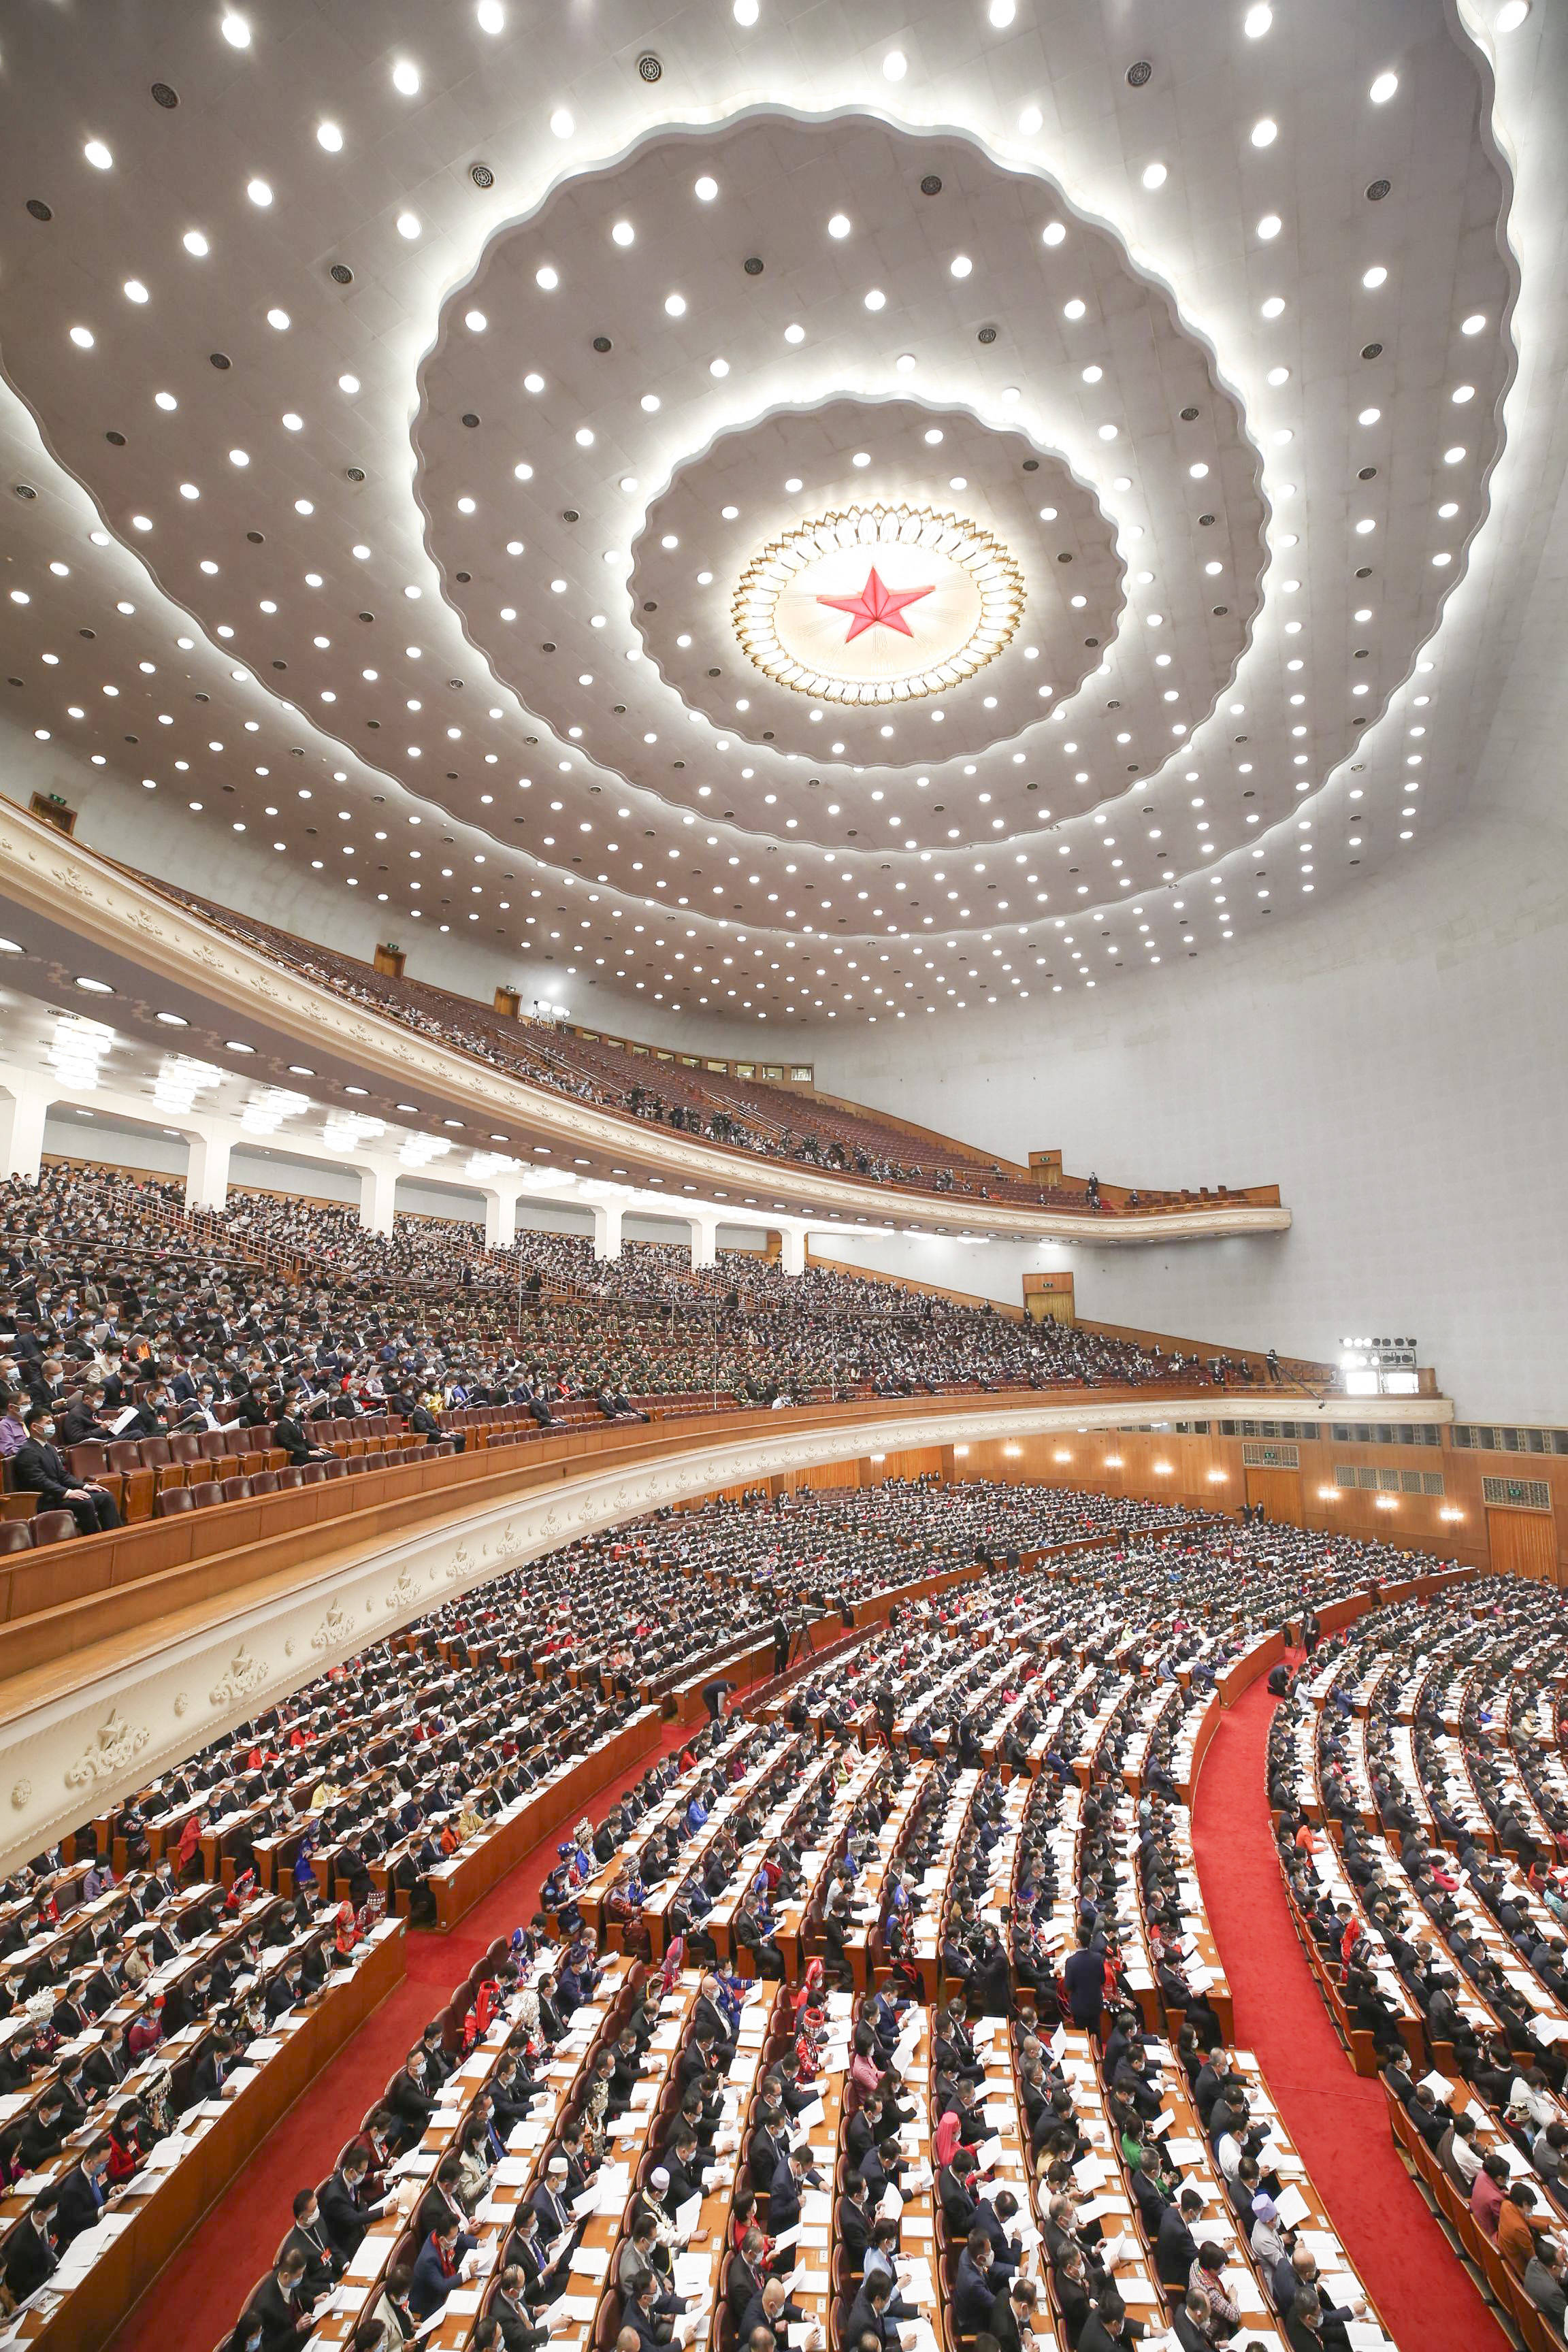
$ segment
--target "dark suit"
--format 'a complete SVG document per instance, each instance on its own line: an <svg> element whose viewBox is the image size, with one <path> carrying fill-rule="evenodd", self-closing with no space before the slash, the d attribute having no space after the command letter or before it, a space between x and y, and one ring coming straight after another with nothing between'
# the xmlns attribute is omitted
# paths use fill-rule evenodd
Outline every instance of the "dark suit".
<svg viewBox="0 0 1568 2352"><path fill-rule="evenodd" d="M1197 2257L1197 2244L1177 2204L1168 2204L1161 2217L1154 2250L1156 2273L1163 2285L1184 2293Z"/></svg>
<svg viewBox="0 0 1568 2352"><path fill-rule="evenodd" d="M292 2352L303 2339L297 2324L306 2305L298 2295L285 2295L274 2271L258 2286L245 2310L261 2320L263 2331L262 2352Z"/></svg>
<svg viewBox="0 0 1568 2352"><path fill-rule="evenodd" d="M11 1458L11 1477L14 1489L38 1495L40 1509L68 1509L80 1533L89 1534L119 1527L121 1519L110 1496L102 1489L81 1493L81 1482L73 1477L56 1446L29 1437Z"/></svg>
<svg viewBox="0 0 1568 2352"><path fill-rule="evenodd" d="M58 2256L47 2239L40 2234L29 2216L13 2234L5 2267L5 2282L18 2303L45 2283L58 2266Z"/></svg>
<svg viewBox="0 0 1568 2352"><path fill-rule="evenodd" d="M897 2329L885 2314L878 2315L863 2288L852 2303L841 2334L841 2343L858 2352L863 2336L869 2333L889 2352L899 2345L900 2340Z"/></svg>
<svg viewBox="0 0 1568 2352"><path fill-rule="evenodd" d="M370 2217L363 2183L357 2193L352 2189L341 2172L335 2171L317 2192L321 2222L329 2242L344 2264L351 2262L369 2225Z"/></svg>
<svg viewBox="0 0 1568 2352"><path fill-rule="evenodd" d="M416 2316L422 2320L430 2316L443 2303L458 2283L458 2267L464 2255L475 2248L478 2240L464 2231L458 2236L450 2259L453 2266L449 2273L443 2270L439 2250L433 2235L426 2241L416 2262L408 2293L410 2305Z"/></svg>

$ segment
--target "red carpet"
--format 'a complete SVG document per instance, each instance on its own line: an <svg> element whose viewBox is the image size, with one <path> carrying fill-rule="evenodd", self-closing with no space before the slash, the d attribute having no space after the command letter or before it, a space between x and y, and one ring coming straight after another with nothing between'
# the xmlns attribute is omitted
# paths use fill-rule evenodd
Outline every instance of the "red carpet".
<svg viewBox="0 0 1568 2352"><path fill-rule="evenodd" d="M1502 2342L1497 2322L1434 2221L1394 2148L1381 2082L1356 2077L1331 2026L1291 1923L1275 1854L1266 1790L1266 1748L1274 1701L1261 1679L1226 1715L1203 1762L1194 1811L1194 1853L1208 1914L1234 1999L1237 2043L1257 2053L1286 2126L1387 2329L1404 2352L1481 2352Z"/></svg>
<svg viewBox="0 0 1568 2352"><path fill-rule="evenodd" d="M553 1838L534 1850L447 1937L424 1932L406 1938L406 1981L386 1999L277 2126L112 2339L112 2352L213 2352L232 2326L246 2295L269 2265L290 2224L292 2198L300 2187L320 2183L419 2032L495 1937L527 1921L556 1849ZM647 1759L593 1800L595 1815L643 1773ZM680 1744L688 1730L671 1722L658 1753Z"/></svg>

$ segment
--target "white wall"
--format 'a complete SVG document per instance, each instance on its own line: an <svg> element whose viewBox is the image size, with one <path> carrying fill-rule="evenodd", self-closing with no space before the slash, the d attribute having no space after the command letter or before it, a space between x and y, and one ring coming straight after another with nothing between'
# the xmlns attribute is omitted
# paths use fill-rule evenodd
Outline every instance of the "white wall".
<svg viewBox="0 0 1568 2352"><path fill-rule="evenodd" d="M1349 1332L1412 1333L1465 1416L1568 1424L1567 1097L1562 1042L1568 999L1568 862L1559 817L1531 824L1500 812L1491 821L1454 830L1403 879L1393 874L1310 920L1286 924L1274 939L1088 992L964 1018L961 1052L924 1055L916 1083L890 1067L888 1042L845 1032L817 1045L818 1083L1022 1160L1030 1149L1061 1145L1069 1170L1152 1186L1278 1181L1295 1222L1286 1236L1150 1249L1041 1251L1032 1263L1073 1268L1079 1311L1089 1318L1322 1358ZM995 1244L958 1256L986 1276L930 1276L1016 1300L1024 1258ZM845 1250L871 1261L869 1242Z"/></svg>

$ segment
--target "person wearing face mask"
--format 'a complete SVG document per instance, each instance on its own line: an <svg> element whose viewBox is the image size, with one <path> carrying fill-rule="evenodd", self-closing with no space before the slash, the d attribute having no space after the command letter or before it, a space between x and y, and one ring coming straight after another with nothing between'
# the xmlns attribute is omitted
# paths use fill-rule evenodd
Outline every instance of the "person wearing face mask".
<svg viewBox="0 0 1568 2352"><path fill-rule="evenodd" d="M90 1480L75 1481L55 1444L56 1423L52 1407L36 1407L27 1415L28 1436L11 1459L12 1486L18 1491L36 1493L39 1510L68 1509L79 1533L90 1534L118 1528L122 1522L109 1489Z"/></svg>
<svg viewBox="0 0 1568 2352"><path fill-rule="evenodd" d="M61 2251L89 2228L95 2227L111 2195L108 2176L110 2148L107 2137L101 2136L83 2150L77 2164L60 2179L58 2187L54 2225L57 2242Z"/></svg>
<svg viewBox="0 0 1568 2352"><path fill-rule="evenodd" d="M4 2273L5 2285L17 2304L25 2300L50 2277L58 2266L58 2254L54 2233L55 2200L51 2194L36 2200L26 2220L14 2231L9 2241Z"/></svg>

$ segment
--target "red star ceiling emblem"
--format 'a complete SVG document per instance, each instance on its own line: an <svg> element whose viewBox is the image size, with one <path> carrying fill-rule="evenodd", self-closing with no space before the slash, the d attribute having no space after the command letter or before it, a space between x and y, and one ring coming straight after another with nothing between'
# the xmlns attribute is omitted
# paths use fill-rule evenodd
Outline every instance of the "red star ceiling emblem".
<svg viewBox="0 0 1568 2352"><path fill-rule="evenodd" d="M873 566L862 591L857 596L818 595L816 601L820 604L842 611L853 616L845 642L848 645L867 630L879 625L911 637L913 634L902 614L904 607L935 592L932 585L903 591L888 590Z"/></svg>

